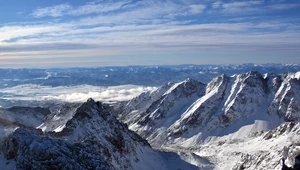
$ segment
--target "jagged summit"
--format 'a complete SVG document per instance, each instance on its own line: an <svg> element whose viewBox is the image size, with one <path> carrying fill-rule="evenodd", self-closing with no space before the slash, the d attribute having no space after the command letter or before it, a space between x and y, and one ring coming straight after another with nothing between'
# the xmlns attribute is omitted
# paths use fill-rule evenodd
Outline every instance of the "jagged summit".
<svg viewBox="0 0 300 170"><path fill-rule="evenodd" d="M91 98L90 98L85 102L78 108L77 109L73 118L91 118L95 115L93 114L108 114L102 106L102 103L100 102L96 102Z"/></svg>
<svg viewBox="0 0 300 170"><path fill-rule="evenodd" d="M45 133L37 133L34 131L29 131L22 128L18 128L11 133L7 138L7 145L4 146L4 150L6 159L14 160L15 167L22 169L48 169L51 167L55 169L60 169L64 168L71 169L122 169L127 170L136 169L156 169L161 170L178 168L189 169L198 169L197 167L185 162L175 153L166 153L153 150L148 143L148 142L129 129L125 124L121 123L108 112L108 105L97 102L90 98L86 102L80 105L72 105L72 107L64 106L60 111L67 112L63 114L57 111L46 119L42 127ZM52 131L44 127L50 125L56 127L58 122L60 130ZM68 117L68 121L56 121L62 117ZM176 167L172 162L176 162Z"/></svg>
<svg viewBox="0 0 300 170"><path fill-rule="evenodd" d="M295 131L289 131L284 134L279 134L274 143L266 140L265 136L274 136L276 132L268 131L286 122L293 122L297 123L299 121L300 99L300 83L297 73L282 74L278 75L272 73L263 75L256 71L252 71L242 74L237 74L233 76L221 75L213 79L207 84L202 83L188 79L184 81L167 86L161 87L156 90L149 93L145 93L123 104L125 108L117 113L118 119L128 124L130 129L136 132L149 141L152 146L159 148L186 151L195 150L199 155L206 156L213 162L224 169L224 165L237 170L241 167L250 168L254 165L259 168L276 169L281 166L280 155L270 154L270 150L275 150L272 148L264 149L263 145L269 145L273 147L277 145L281 147L294 142L297 138L291 138L299 127L297 126ZM229 166L218 158L231 160L236 165ZM245 146L257 145L258 148L251 153ZM261 164L256 161L260 159L265 160L271 164ZM274 152L281 152L279 148ZM222 153L215 152L217 149ZM282 140L288 141L279 143ZM232 156L232 154L237 154L237 156ZM117 108L123 108L122 105ZM253 142L248 144L247 141ZM278 160L274 160L275 156Z"/></svg>
<svg viewBox="0 0 300 170"><path fill-rule="evenodd" d="M169 141L166 137L186 139L196 135L202 136L201 139L205 139L209 135L227 134L238 128L238 124L249 121L250 122L259 119L270 123L265 127L254 130L266 130L269 128L275 127L283 121L282 116L287 120L298 120L299 116L297 114L299 98L297 92L300 92L299 87L299 81L294 74L280 75L272 74L262 75L256 71L251 71L244 74L241 74L230 77L224 74L215 78L206 85L197 81L190 79L171 85L168 90L164 85L164 93L153 92L144 94L124 104L127 106L122 112L118 114L119 119L129 124L129 128L135 131L147 139L152 143L157 144L165 143L161 141ZM133 103L141 103L146 107L134 107ZM151 99L151 94L162 94L162 95ZM268 120L277 119L273 123ZM133 117L139 117L137 120Z"/></svg>
<svg viewBox="0 0 300 170"><path fill-rule="evenodd" d="M255 71L229 76L224 74L216 77L206 84L190 79L175 83L170 82L156 88L152 91L145 92L129 101L107 104L89 98L86 102L61 104L45 108L15 107L8 109L0 108L0 120L1 134L6 137L0 138L2 151L5 157L0 158L0 163L7 161L4 169L12 169L16 167L20 169L49 169L50 166L59 169L63 167L70 169L122 169L126 170L137 169L203 169L278 169L282 166L280 160L284 154L285 164L289 167L293 166L293 161L299 152L299 138L300 82L298 73L278 74L261 74ZM155 150L152 148L180 153L167 153Z"/></svg>
<svg viewBox="0 0 300 170"><path fill-rule="evenodd" d="M95 103L95 101L91 98L90 97L87 101L87 103Z"/></svg>
<svg viewBox="0 0 300 170"><path fill-rule="evenodd" d="M142 100L143 105L149 107L141 109L136 112L135 109L130 109L132 113L123 113L131 116L126 118L132 119L130 117L136 116L140 118L135 122L129 126L135 127L134 128L139 130L140 134L144 137L152 133L158 128L162 128L170 126L173 123L180 117L180 112L177 111L183 107L187 107L200 96L204 93L205 88L205 84L191 79L186 80L178 83L176 83L169 87L169 89L164 88L164 93L160 93L161 88L159 88L157 92L152 92L152 94L161 94L161 96L156 96L152 98L147 96L145 97L153 100ZM131 107L131 101L125 107Z"/></svg>

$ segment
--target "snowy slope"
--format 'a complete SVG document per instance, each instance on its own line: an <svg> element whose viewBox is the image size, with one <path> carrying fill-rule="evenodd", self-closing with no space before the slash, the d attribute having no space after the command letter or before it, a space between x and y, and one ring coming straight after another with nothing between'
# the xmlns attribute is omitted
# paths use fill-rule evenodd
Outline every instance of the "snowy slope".
<svg viewBox="0 0 300 170"><path fill-rule="evenodd" d="M4 130L2 131L1 142L3 150L1 152L6 157L2 162L6 160L10 162L10 166L6 165L6 169L10 169L14 166L18 169L47 169L51 168L58 169L64 168L69 169L112 169L137 170L142 169L149 170L156 169L160 170L185 169L198 169L200 168L182 160L179 154L173 153L157 151L151 148L148 142L135 133L129 130L126 125L121 123L109 113L108 106L99 102L95 102L92 98L80 105L74 104L55 106L49 110L53 112L47 116L43 123L39 126L43 131L18 124L13 124L8 120L3 119L0 123ZM8 122L4 126L4 120ZM24 127L27 129L21 128L17 127Z"/></svg>
<svg viewBox="0 0 300 170"><path fill-rule="evenodd" d="M249 72L244 74L235 75L231 77L224 75L217 77L206 85L202 85L195 89L188 95L196 97L179 98L172 97L172 100L163 100L174 91L181 93L176 96L185 96L184 90L180 89L180 85L188 81L180 82L169 88L162 96L155 101L151 100L152 104L147 104L148 108L143 110L131 109L130 101L124 104L127 108L119 113L119 120L128 123L130 129L136 132L147 139L153 147L165 150L188 152L192 150L198 150L192 152L204 157L208 156L201 149L213 147L206 152L211 154L207 159L216 165L216 169L227 169L239 166L236 158L244 157L240 164L246 165L245 161L249 159L260 169L264 169L264 167L271 167L277 169L280 167L280 156L273 156L282 152L282 148L296 141L300 138L299 133L288 132L286 136L281 136L271 141L263 141L263 134L274 128L278 128L286 122L299 122L300 104L300 82L297 77L298 73L292 73L279 75L273 74L266 74L263 76L257 72ZM233 153L230 151L231 147L234 153L236 148L242 148L247 145L251 145L254 149L245 147L236 157L230 157ZM265 150L255 149L255 144L262 148L267 144L273 147ZM253 161L258 159L267 162L273 162L271 166ZM139 116L139 114L150 116L135 120L129 116ZM157 115L156 113L163 110L165 117L150 117ZM224 160L214 160L219 153L226 155L217 159L226 159ZM256 169L248 163L246 169ZM142 95L134 99L137 103L136 99L144 100ZM135 110L133 114L126 110ZM247 153L253 157L248 159ZM270 151L274 153L269 157ZM168 109L173 107L177 110ZM280 144L283 140L288 141ZM224 143L228 144L223 148Z"/></svg>
<svg viewBox="0 0 300 170"><path fill-rule="evenodd" d="M63 104L55 105L50 107L51 114L47 115L47 116L45 119L37 128L42 130L45 132L53 131L58 132L60 132L65 126L68 120L69 121L74 116L76 109L81 105L77 103L73 104Z"/></svg>
<svg viewBox="0 0 300 170"><path fill-rule="evenodd" d="M240 169L263 170L268 169L281 170L282 164L281 160L284 156L285 148L289 148L289 152L287 154L288 159L284 162L291 167L294 163L293 162L295 156L300 153L299 141L300 133L300 124L285 123L278 127L273 130L266 132L262 132L256 133L251 135L246 138L242 138L238 139L231 138L230 139L231 135L221 137L214 141L202 145L193 152L202 157L206 158L212 162L216 165L215 169L221 169L219 170L230 169L238 170Z"/></svg>
<svg viewBox="0 0 300 170"><path fill-rule="evenodd" d="M72 169L126 169L144 170L156 169L160 170L179 169L281 169L281 157L285 158L285 164L291 167L294 163L294 159L300 152L300 127L299 123L300 101L300 86L299 73L292 73L279 75L273 74L265 74L264 76L257 72L249 72L244 74L238 74L230 77L225 75L218 76L206 84L190 79L176 83L168 83L152 91L143 93L127 102L114 103L110 106L90 99L82 104L62 104L44 108L16 107L8 109L0 109L0 168L7 169L20 168L46 169L54 166L58 169L65 167ZM114 116L120 120L126 124L120 123ZM140 134L144 139L136 134Z"/></svg>
<svg viewBox="0 0 300 170"><path fill-rule="evenodd" d="M173 85L158 98L155 98L158 100L153 100L149 107L143 110L142 109L141 118L131 124L129 124L129 128L137 130L140 135L144 137L148 136L152 133L157 129L163 129L167 128L180 118L182 111L186 109L204 93L205 88L204 84L191 79L187 79L187 80ZM125 107L131 107L129 102ZM135 111L135 113L139 113L141 111ZM131 117L126 117L131 120ZM156 91L151 93L157 93Z"/></svg>
<svg viewBox="0 0 300 170"><path fill-rule="evenodd" d="M119 116L119 119L124 120L126 120L125 123L130 124L137 121L143 116L145 115L146 111L150 106L153 102L159 100L164 93L172 87L174 86L174 83L167 83L155 90L147 92L145 92L129 101L130 102L117 103L113 109L115 109L111 112L117 117Z"/></svg>
<svg viewBox="0 0 300 170"><path fill-rule="evenodd" d="M256 120L261 120L262 124L258 129L249 131L253 133L256 131L272 129L285 120L298 120L300 107L299 103L300 85L299 80L295 78L295 74L279 75L269 74L264 77L259 72L248 72L248 73L237 75L230 77L224 75L217 77L206 85L200 83L195 81L188 80L172 85L161 97L157 97L148 100L149 97L144 94L132 100L127 103L123 103L125 109L118 113L118 118L122 121L128 124L130 129L145 137L154 145L165 143L171 143L178 140L187 140L192 138L200 142L211 136L220 136L235 132L244 125L250 125L256 122ZM143 108L132 105L133 102L138 103L142 101L147 101ZM182 84L199 84L200 85L188 87Z"/></svg>
<svg viewBox="0 0 300 170"><path fill-rule="evenodd" d="M276 93L273 101L268 110L269 114L276 114L286 119L286 121L299 121L300 119L300 82L297 76L300 73L298 72L295 74L289 74L285 75L285 79L283 80L279 89Z"/></svg>
<svg viewBox="0 0 300 170"><path fill-rule="evenodd" d="M92 143L101 149L103 153L107 152L110 154L104 155L109 164L116 169L139 169L139 167L143 167L143 169L168 169L168 165L165 161L165 159L161 153L150 148L148 143L143 139L128 129L126 125L122 124L109 114L106 107L100 103L90 99L76 110L74 116L66 124L64 128L60 132L50 133L52 136L71 141ZM180 160L179 157L172 158L178 162L178 168L197 168Z"/></svg>

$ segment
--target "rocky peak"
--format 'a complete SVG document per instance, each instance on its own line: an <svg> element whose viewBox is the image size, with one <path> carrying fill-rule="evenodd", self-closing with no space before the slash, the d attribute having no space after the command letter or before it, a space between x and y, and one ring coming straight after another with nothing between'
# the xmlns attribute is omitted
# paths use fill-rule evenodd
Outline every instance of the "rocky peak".
<svg viewBox="0 0 300 170"><path fill-rule="evenodd" d="M230 78L231 77L226 76L228 75L223 74L222 75L215 78L210 81L207 85L206 90L206 94L210 93L213 90L226 82L228 82Z"/></svg>
<svg viewBox="0 0 300 170"><path fill-rule="evenodd" d="M179 120L175 122L169 130L170 131L169 135L175 135L175 137L179 137L181 135L186 134L184 135L189 135L189 133L193 133L194 129L199 128L203 128L213 116L216 112L218 107L222 101L223 100L225 91L230 78L229 77L225 75L221 75L221 76L214 78L211 82L210 81L206 87L206 91L204 95L200 97L184 112Z"/></svg>
<svg viewBox="0 0 300 170"><path fill-rule="evenodd" d="M177 83L176 83L167 90L163 96L167 96L182 97L186 97L191 95L199 90L199 88L203 87L206 85L198 81L191 79L187 79L187 80Z"/></svg>
<svg viewBox="0 0 300 170"><path fill-rule="evenodd" d="M90 97L87 101L87 103L97 103L91 98Z"/></svg>
<svg viewBox="0 0 300 170"><path fill-rule="evenodd" d="M268 109L268 113L271 114L276 114L280 117L284 117L285 121L295 121L300 120L300 116L299 112L300 108L300 98L299 94L300 88L300 79L296 78L295 74L290 73L282 76L283 78L282 82L279 87L274 96L274 99Z"/></svg>
<svg viewBox="0 0 300 170"><path fill-rule="evenodd" d="M268 92L272 94L270 95L275 95L275 94L280 87L283 80L282 81L282 76L274 74L275 73L269 73L271 74L267 74L267 77L266 75L265 79L267 82Z"/></svg>
<svg viewBox="0 0 300 170"><path fill-rule="evenodd" d="M227 126L232 123L241 118L246 118L256 113L266 99L267 95L267 84L265 80L260 73L256 72L249 72L245 74L238 75L233 83L230 87L230 93L225 102L222 111L221 124Z"/></svg>
<svg viewBox="0 0 300 170"><path fill-rule="evenodd" d="M186 80L176 88L175 89L175 90L179 89L178 90L181 88L183 88L183 91L188 94L191 94L197 91L198 91L201 86L205 86L205 84L200 82L193 79L190 79L190 78Z"/></svg>
<svg viewBox="0 0 300 170"><path fill-rule="evenodd" d="M102 113L101 114L107 115L107 113L103 107L102 103L100 102L96 102L91 98L90 98L86 101L88 102L83 103L76 111L74 116L72 117L75 118L91 118L95 115L94 114Z"/></svg>
<svg viewBox="0 0 300 170"><path fill-rule="evenodd" d="M175 116L176 113L177 117L179 115L175 109L178 109L178 107L186 107L190 101L188 100L190 99L193 101L197 99L200 96L204 94L205 85L202 83L192 79L187 79L187 80L175 84L171 87L157 100L152 103L146 111L147 115L140 121L139 120L139 124L142 124L146 123L147 124L152 122L151 119L157 119L155 120L163 119L169 116Z"/></svg>
<svg viewBox="0 0 300 170"><path fill-rule="evenodd" d="M147 141L143 139L138 135L128 129L126 125L120 122L108 112L108 106L99 102L90 99L81 105L75 112L73 117L69 120L62 126L62 130L58 132L46 132L45 134L54 138L64 139L68 141L77 143L77 142L86 144L95 147L99 152L103 154L105 159L110 165L116 169L132 169L132 164L131 160L138 160L137 151L138 146L142 148L144 147L150 149L150 146Z"/></svg>
<svg viewBox="0 0 300 170"><path fill-rule="evenodd" d="M82 143L77 143L67 142L63 140L59 139L55 139L46 137L42 137L22 128L18 128L11 134L6 143L5 149L5 156L7 160L14 159L16 163L16 169L74 169L78 170L83 169L103 169L107 170L111 169L108 163L104 159L101 152L95 147L91 145Z"/></svg>
<svg viewBox="0 0 300 170"><path fill-rule="evenodd" d="M247 121L247 125L260 123L265 125L254 128L253 133L261 129L265 130L278 126L283 120L283 116L288 121L299 121L300 106L298 93L300 92L299 79L292 74L288 74L284 76L270 73L263 76L258 71L253 71L245 73L229 77L225 75L222 75L213 79L206 85L191 79L172 85L169 89L156 100L152 100L151 104L145 105L144 111L140 111L137 107L130 112L125 111L121 114L127 115L125 120L135 120L133 121L128 121L130 129L136 132L147 139L153 145L158 146L167 145L177 140L190 142L196 140L200 143L211 136L215 135L231 133L238 130ZM280 120L278 116L272 117L272 115L280 112L282 115ZM172 140L168 143L163 143L169 139ZM274 122L268 122L274 119ZM142 115L137 119L134 118Z"/></svg>
<svg viewBox="0 0 300 170"><path fill-rule="evenodd" d="M74 113L68 113L67 117L65 117L69 120L61 122L60 122L59 127L57 127L61 130L56 130L52 132L49 132L50 135L54 137L68 136L74 133L78 127L82 127L86 125L86 123L90 124L90 121L99 122L103 120L107 120L108 118L112 117L109 112L108 106L103 104L100 102L96 102L92 99L90 98L76 109L76 106L74 111L73 109ZM58 115L52 115L53 118L57 117L61 117ZM80 137L80 141L81 139L83 137ZM68 111L72 111L73 110L68 110Z"/></svg>
<svg viewBox="0 0 300 170"><path fill-rule="evenodd" d="M251 71L247 73L246 73L243 83L251 87L254 87L258 85L262 86L266 84L264 84L265 82L265 81L263 77L259 72L255 71ZM265 86L264 88L266 88Z"/></svg>

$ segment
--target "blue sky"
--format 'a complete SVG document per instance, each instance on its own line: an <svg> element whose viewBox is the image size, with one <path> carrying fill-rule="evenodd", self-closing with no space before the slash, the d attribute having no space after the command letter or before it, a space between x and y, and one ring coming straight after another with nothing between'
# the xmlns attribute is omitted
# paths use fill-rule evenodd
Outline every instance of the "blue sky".
<svg viewBox="0 0 300 170"><path fill-rule="evenodd" d="M70 1L54 0L11 0L1 1L0 10L0 67L74 67L136 65L195 64L219 64L252 63L300 63L300 0L259 0L251 1L179 0L139 0L104 1L100 0L92 1L74 0Z"/></svg>

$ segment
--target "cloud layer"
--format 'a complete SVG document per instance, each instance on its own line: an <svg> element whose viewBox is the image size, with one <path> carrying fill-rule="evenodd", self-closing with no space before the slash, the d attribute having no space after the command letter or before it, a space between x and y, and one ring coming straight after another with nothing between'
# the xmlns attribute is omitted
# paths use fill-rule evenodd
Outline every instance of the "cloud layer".
<svg viewBox="0 0 300 170"><path fill-rule="evenodd" d="M93 98L94 100L106 102L121 101L129 100L137 96L143 92L151 91L157 88L155 87L148 87L132 85L113 86L107 87L103 87L87 85L73 86L66 87L64 86L55 87L35 85L33 84L26 85L22 85L4 89L1 89L2 95L1 99L4 99L14 101L19 100L31 102L29 101L41 101L39 102L48 101L52 101L75 102L85 102L89 98Z"/></svg>

